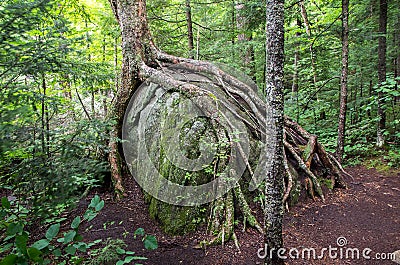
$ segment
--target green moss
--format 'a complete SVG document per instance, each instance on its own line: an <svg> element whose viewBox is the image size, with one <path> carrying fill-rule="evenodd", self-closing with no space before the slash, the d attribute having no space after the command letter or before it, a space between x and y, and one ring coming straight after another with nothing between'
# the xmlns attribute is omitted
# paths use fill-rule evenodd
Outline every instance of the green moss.
<svg viewBox="0 0 400 265"><path fill-rule="evenodd" d="M201 224L205 219L205 213L201 207L189 207L177 206L165 203L158 200L152 197L149 209L150 217L160 222L160 224L164 232L174 235L182 235L195 230L199 224Z"/></svg>
<svg viewBox="0 0 400 265"><path fill-rule="evenodd" d="M291 206L295 205L299 200L300 195L301 191L301 183L300 185L299 181L293 181L293 185L291 193L290 192L290 196L289 205Z"/></svg>
<svg viewBox="0 0 400 265"><path fill-rule="evenodd" d="M324 179L320 179L320 182L328 188L328 189L333 190L334 187L333 186L332 180L331 179L327 179L323 178Z"/></svg>
<svg viewBox="0 0 400 265"><path fill-rule="evenodd" d="M369 159L368 159L362 163L364 166L370 169L372 168L377 170L380 173L386 175L392 175L396 174L400 172L400 168L393 167L392 164L388 163L384 158L387 157L385 155L383 159L382 157L373 157Z"/></svg>

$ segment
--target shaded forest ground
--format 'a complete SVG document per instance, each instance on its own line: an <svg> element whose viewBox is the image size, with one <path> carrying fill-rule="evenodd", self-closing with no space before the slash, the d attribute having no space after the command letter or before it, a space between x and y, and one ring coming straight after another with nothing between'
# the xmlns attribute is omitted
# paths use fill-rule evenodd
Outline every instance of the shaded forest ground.
<svg viewBox="0 0 400 265"><path fill-rule="evenodd" d="M296 248L300 251L304 248L315 248L318 256L322 248L337 247L337 237L345 237L347 241L346 245L342 247L344 251L348 248L359 248L361 253L364 248L373 249L369 255L375 260L330 259L327 252L323 260L288 260L287 264L395 264L388 260L384 261L374 259L376 253L390 253L400 248L400 173L382 174L373 169L358 166L346 169L355 179L346 179L349 185L348 190L337 190L327 196L326 202L308 200L293 207L285 214L284 227L284 242L286 248ZM159 264L163 265L190 264L206 265L211 264L239 264L243 265L262 264L262 260L257 257L257 250L262 247L263 237L250 227L244 234L241 221L236 229L241 251L237 250L232 241L224 246L216 246L210 247L205 250L195 248L199 241L205 238L205 227L194 233L183 236L168 236L159 229L156 222L149 218L146 204L144 203L140 189L133 180L126 183L128 196L121 201L117 203L112 200L112 193L105 191L94 191L88 198L81 200L78 207L70 216L73 217L84 211L94 193L98 193L106 203L105 207L91 223L93 226L90 232L83 232L85 240L105 239L109 237L114 238L123 238L128 244L128 249L148 258L143 264ZM140 227L144 228L146 233L156 235L159 243L159 249L152 251L145 250L141 241L133 238L133 232ZM261 222L262 214L258 214ZM103 224L107 224L106 230Z"/></svg>

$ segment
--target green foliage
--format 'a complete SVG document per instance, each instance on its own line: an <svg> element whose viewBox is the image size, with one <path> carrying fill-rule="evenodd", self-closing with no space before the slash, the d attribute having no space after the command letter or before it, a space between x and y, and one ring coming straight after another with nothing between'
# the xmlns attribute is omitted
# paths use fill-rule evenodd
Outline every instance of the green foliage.
<svg viewBox="0 0 400 265"><path fill-rule="evenodd" d="M136 236L141 236L144 243L144 247L149 250L154 250L158 248L158 243L156 237L153 235L148 235L146 234L144 229L142 228L138 228L134 233L134 238L138 237Z"/></svg>
<svg viewBox="0 0 400 265"><path fill-rule="evenodd" d="M389 150L388 154L384 156L384 158L387 162L387 164L390 168L391 167L399 169L400 167L400 150Z"/></svg>
<svg viewBox="0 0 400 265"><path fill-rule="evenodd" d="M86 243L82 241L83 239L78 230L82 222L80 216L75 217L71 224L71 230L66 231L61 236L60 229L61 223L52 224L47 230L45 234L45 238L36 241L28 246L29 234L24 228L28 223L25 213L20 213L18 201L14 201L10 202L6 197L3 197L0 215L3 217L0 222L0 231L6 232L0 244L0 254L5 257L0 261L1 265L16 264L66 264L67 261L71 264L78 264L82 263L84 259L76 252L86 253L88 249L102 241L96 240L92 242ZM88 222L93 219L103 207L105 202L96 195L92 200L86 212L92 212L93 218L83 217L83 221Z"/></svg>
<svg viewBox="0 0 400 265"><path fill-rule="evenodd" d="M285 110L287 115L295 119L308 131L317 135L328 151L334 152L337 144L337 132L341 67L341 21L338 17L341 10L339 2L304 2L310 24L311 37L305 31L304 22L299 10L297 2L286 3L293 12L287 12L285 53L286 57L285 71L286 75L286 103ZM382 102L386 117L386 129L383 133L388 144L385 148L394 152L399 149L400 140L398 136L399 126L399 77L395 77L396 71L396 64L388 63L396 59L398 55L395 51L397 46L392 44L397 42L399 25L396 14L400 8L398 4L390 3L391 9L388 14L387 55L387 80L379 85L377 78L378 21L379 11L378 7L369 2L350 3L351 14L350 18L348 94L348 109L346 123L346 132L345 155L348 164L358 163L365 157L377 152L375 145L378 120L377 115L377 94L382 92L383 98ZM293 77L296 70L298 71L298 91L292 91ZM312 44L316 66L314 71L311 62L310 44ZM296 51L299 59L297 69L294 62ZM314 84L314 73L317 80Z"/></svg>
<svg viewBox="0 0 400 265"><path fill-rule="evenodd" d="M105 265L112 264L129 264L136 260L146 260L147 258L140 256L135 255L136 252L124 250L127 246L123 240L119 239L108 239L105 243L104 247L93 250L91 253L92 258L84 264L89 265L94 265L101 264ZM158 244L155 236L146 234L144 228L138 228L134 233L134 239L139 235L142 239L145 248L149 250L154 250L158 248Z"/></svg>
<svg viewBox="0 0 400 265"><path fill-rule="evenodd" d="M103 183L104 178L108 171L108 166L104 158L108 151L109 129L112 125L112 121L107 120L104 113L112 100L107 97L113 93L115 78L115 68L113 60L115 56L114 40L118 34L115 21L111 23L109 19L112 15L111 9L104 13L105 7L97 8L95 12L89 13L87 7L79 0L70 0L62 2L51 0L8 0L0 2L0 90L0 138L0 187L11 186L14 193L35 218L45 218L57 215L72 205L87 190ZM102 101L102 105L93 104L91 109L87 108L87 102ZM103 27L94 27L98 21Z"/></svg>
<svg viewBox="0 0 400 265"><path fill-rule="evenodd" d="M93 248L101 243L101 238L92 242L83 242L83 238L79 233L79 227L85 222L89 222L94 219L104 206L104 201L96 194L92 199L86 211L82 216L77 216L72 220L69 231L60 232L61 223L57 222L49 226L45 234L44 238L28 244L30 235L25 228L29 223L26 214L27 210L23 210L16 200L10 202L6 197L1 198L0 218L0 232L5 235L1 237L0 250L0 255L5 257L0 260L0 265L29 264L85 264L89 265L94 264L128 264L135 260L146 260L147 258L135 255L135 252L125 250L126 244L122 239L109 239L105 242L105 246L101 248ZM134 237L140 236L145 248L149 250L157 249L158 245L157 240L155 236L146 234L143 228L138 228L134 233ZM90 249L90 259L86 256Z"/></svg>

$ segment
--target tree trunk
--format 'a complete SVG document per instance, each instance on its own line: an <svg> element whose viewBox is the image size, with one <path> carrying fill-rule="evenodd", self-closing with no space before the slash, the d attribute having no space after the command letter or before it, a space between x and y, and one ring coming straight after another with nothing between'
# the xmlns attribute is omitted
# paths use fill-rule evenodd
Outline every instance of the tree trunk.
<svg viewBox="0 0 400 265"><path fill-rule="evenodd" d="M379 30L379 34L378 57L378 83L379 81L378 89L381 88L382 83L386 81L386 45L387 23L387 0L380 0ZM383 131L385 130L386 116L384 108L384 94L380 89L378 92L378 117L377 138L377 142L376 144L379 148L383 146L385 142Z"/></svg>
<svg viewBox="0 0 400 265"><path fill-rule="evenodd" d="M336 155L339 162L341 162L343 158L345 139L346 111L347 113L347 88L348 66L348 59L349 47L348 38L349 34L348 19L349 11L348 13L349 0L342 0L342 68L341 79L340 102L339 118L338 127L338 135Z"/></svg>
<svg viewBox="0 0 400 265"><path fill-rule="evenodd" d="M185 4L186 8L186 13L187 30L188 44L189 54L189 58L194 59L194 46L192 20L191 7L190 0L186 0Z"/></svg>
<svg viewBox="0 0 400 265"><path fill-rule="evenodd" d="M296 95L297 98L298 87L299 89L298 78L298 63L300 59L299 50L299 46L300 44L298 39L300 38L300 32L296 32L295 52L294 57L294 61L293 65L294 71L292 85L292 98ZM301 22L299 18L297 18L297 26L300 30L301 26Z"/></svg>
<svg viewBox="0 0 400 265"><path fill-rule="evenodd" d="M255 82L255 72L254 55L254 51L252 43L251 45L252 37L252 33L248 34L246 31L248 30L248 23L247 19L243 15L245 4L241 3L235 4L236 14L236 26L239 33L237 37L238 43L243 45L243 48L240 54L240 56L242 59L243 66L249 70L249 75Z"/></svg>
<svg viewBox="0 0 400 265"><path fill-rule="evenodd" d="M272 171L267 173L265 181L265 201L266 201L264 214L265 226L265 244L268 250L272 250L271 255L267 255L265 259L265 264L271 265L284 264L283 260L278 257L277 250L283 247L282 230L283 210L284 164L283 148L284 113L283 81L284 77L283 71L284 67L284 0L267 0L266 9L266 93L267 101L271 106L273 115L272 120L275 125L273 138L275 139L274 148L275 152L273 156Z"/></svg>
<svg viewBox="0 0 400 265"><path fill-rule="evenodd" d="M291 100L296 102L296 121L299 122L300 118L299 100L299 96L298 92L299 88L299 66L298 66L300 59L300 49L299 51L300 41L296 40L295 45L294 63L293 64L294 71L292 85L292 91ZM301 26L301 22L300 17L296 19L298 29L300 30ZM297 39L299 39L301 35L300 32L296 32L296 39Z"/></svg>
<svg viewBox="0 0 400 265"><path fill-rule="evenodd" d="M395 78L399 78L396 83L396 90L399 90L400 88L400 52L397 55L396 59L395 57ZM395 41L396 39L397 45L397 50L400 51L400 33L398 30L395 34L396 34ZM394 99L394 104L398 104L400 101L400 96L395 96ZM399 30L400 26L400 14L398 14L397 21L397 27ZM397 129L397 124L396 126L396 131Z"/></svg>
<svg viewBox="0 0 400 265"><path fill-rule="evenodd" d="M122 67L121 86L117 92L110 115L115 120L115 125L111 131L111 137L109 145L110 151L108 159L111 167L111 173L117 198L125 192L122 183L121 165L122 161L119 152L119 146L117 140L121 135L122 123L126 107L130 97L134 91L140 84L144 77L143 71L141 67L142 63L152 64L154 60L154 51L150 34L147 23L146 4L144 0L109 0L113 11L121 29L122 41L122 50L123 56Z"/></svg>
<svg viewBox="0 0 400 265"><path fill-rule="evenodd" d="M311 31L310 24L308 18L307 11L304 4L304 1L300 0L298 3L303 20L306 30L307 35L310 42L309 50L310 50L311 65L313 70L313 82L314 88L316 88L317 78L316 66L315 57L313 46L313 44L311 41L312 34Z"/></svg>

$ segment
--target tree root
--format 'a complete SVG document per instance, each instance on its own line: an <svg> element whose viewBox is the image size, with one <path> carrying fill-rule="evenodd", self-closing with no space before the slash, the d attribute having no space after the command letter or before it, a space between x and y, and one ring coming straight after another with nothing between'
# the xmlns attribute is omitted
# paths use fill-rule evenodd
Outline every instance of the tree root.
<svg viewBox="0 0 400 265"><path fill-rule="evenodd" d="M239 80L235 77L223 71L211 63L173 56L169 55L157 50L157 59L164 62L175 64L179 63L186 68L198 72L203 72L212 75L221 89L226 93L229 98L233 98L235 104L240 105L238 98L243 102L245 107L244 116L229 108L237 117L246 123L251 130L256 131L261 135L265 134L265 125L267 124L265 118L267 105L259 96L254 87ZM289 155L297 161L297 165L306 175L306 176L312 183L312 194L316 193L324 201L324 196L320 182L311 167L313 160L318 160L320 166L326 169L331 177L332 186L344 188L346 187L342 174L348 175L343 169L337 161L332 162L331 156L325 151L323 146L318 142L317 137L304 130L301 126L289 118L285 116L285 137L292 141L285 141L285 149L289 151ZM290 195L292 177L287 169L287 185L285 188L285 201ZM199 87L191 84L190 86L175 83L180 87L185 87L187 90L199 92ZM297 146L306 144L306 148L302 150ZM251 175L253 173L246 160L247 166ZM208 93L202 90L203 95ZM286 156L286 164L289 160ZM163 81L166 82L164 76Z"/></svg>
<svg viewBox="0 0 400 265"><path fill-rule="evenodd" d="M245 198L241 189L240 185L239 185L234 188L235 199L236 198L237 199L240 209L242 212L244 220L243 224L245 229L246 225L246 222L252 227L256 228L260 233L263 233L263 230L261 226L255 217L251 212L251 210Z"/></svg>
<svg viewBox="0 0 400 265"><path fill-rule="evenodd" d="M206 110L213 111L216 105L220 104L231 111L235 117L244 123L255 138L259 140L268 136L267 110L269 105L261 99L256 88L223 71L211 63L176 57L155 50L157 64L161 69L151 67L143 62L140 66L140 71L139 75L142 80L151 76L154 81L169 87L173 87L188 95L210 97L203 102ZM345 188L346 184L343 179L343 175L348 175L337 161L331 154L327 153L315 135L310 134L298 124L286 116L284 122L285 129L284 136L284 164L286 175L283 202L287 204L296 200L291 198L298 196L300 186L314 199L316 194L324 202L325 198L321 183L321 179L329 179L332 184L332 188L336 187ZM245 229L246 223L263 234L263 228L252 213L239 184L223 197L216 200L211 204L210 215L208 222L208 232L215 236L204 245L224 244L232 238L239 250L239 244L234 230L235 216L235 200L243 216ZM179 63L181 68L194 72L206 73L208 79L224 93L227 100L215 100L212 89L207 86L202 86L194 82L177 80L163 67ZM115 188L121 195L124 191L120 177L113 177L118 175L118 166L119 162L117 154L118 147L116 142L111 142L110 147L111 151L109 156ZM242 149L238 142L239 153L244 159L249 175L253 178L253 170ZM219 113L219 118L225 118L227 126L234 127L223 113ZM115 132L115 138L119 134Z"/></svg>
<svg viewBox="0 0 400 265"><path fill-rule="evenodd" d="M210 234L218 233L211 240L206 243L206 245L224 244L233 237L237 239L237 238L234 232L234 207L233 192L229 191L224 198L220 198L215 201L211 210L213 212L212 216L212 220L209 220L209 226L208 230ZM237 247L239 248L238 242L236 242Z"/></svg>
<svg viewBox="0 0 400 265"><path fill-rule="evenodd" d="M205 242L205 246L220 244L224 245L228 240L232 239L234 241L236 248L240 251L239 243L236 235L234 231L235 216L234 215L234 197L238 201L238 205L243 215L243 225L245 230L246 224L248 224L259 232L264 234L263 229L255 217L252 213L250 208L247 202L239 185L232 190L227 193L225 198L220 198L214 201L211 210L210 218L208 224L208 230L210 234L218 234L209 241Z"/></svg>

